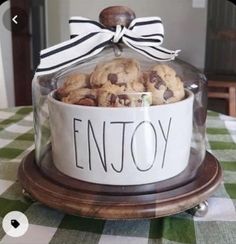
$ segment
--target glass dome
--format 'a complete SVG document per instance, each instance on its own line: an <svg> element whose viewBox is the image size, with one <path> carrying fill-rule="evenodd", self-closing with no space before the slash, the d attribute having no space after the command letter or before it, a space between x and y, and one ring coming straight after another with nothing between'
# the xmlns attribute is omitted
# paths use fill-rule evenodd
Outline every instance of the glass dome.
<svg viewBox="0 0 236 244"><path fill-rule="evenodd" d="M205 76L193 66L178 59L166 62L159 62L152 60L122 44L113 44L104 49L101 53L97 55L52 74L35 77L32 84L33 92L34 121L35 129L35 160L40 169L51 178L58 171L76 180L100 185L104 187L111 185L117 187L117 191L129 186L160 185L164 182L167 187L171 188L197 177L198 170L205 157L205 127L207 107L207 85ZM183 87L183 95L179 95L180 83ZM130 63L127 69L126 62ZM87 85L81 85L83 81ZM48 162L52 163L51 167Z"/></svg>

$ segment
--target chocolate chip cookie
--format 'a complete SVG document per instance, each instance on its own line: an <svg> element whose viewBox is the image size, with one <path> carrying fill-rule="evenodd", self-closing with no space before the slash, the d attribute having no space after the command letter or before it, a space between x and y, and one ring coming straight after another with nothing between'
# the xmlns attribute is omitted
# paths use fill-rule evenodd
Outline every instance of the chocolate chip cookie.
<svg viewBox="0 0 236 244"><path fill-rule="evenodd" d="M73 104L88 106L97 106L97 90L93 89L86 88L82 88L80 89L72 90L69 94L68 96L62 98L62 101L66 103Z"/></svg>
<svg viewBox="0 0 236 244"><path fill-rule="evenodd" d="M174 69L165 64L157 64L149 70L142 73L138 62L133 59L127 58L117 58L110 61L97 65L91 75L79 73L73 74L67 77L62 87L57 90L57 97L62 101L66 103L90 106L113 107L135 107L156 105L175 102L184 98L185 93L183 83L177 75Z"/></svg>
<svg viewBox="0 0 236 244"><path fill-rule="evenodd" d="M156 65L150 70L144 73L145 86L146 86L147 91L152 93L152 101L153 105L165 104L166 103L171 103L179 101L183 99L185 95L183 82L180 79L176 74L176 72L170 66L163 64L160 64Z"/></svg>
<svg viewBox="0 0 236 244"><path fill-rule="evenodd" d="M110 84L108 83L98 90L98 106L103 107L131 107L150 106L152 103L151 97L152 99L152 94L147 92L143 92L127 91L124 87L120 87L116 85Z"/></svg>
<svg viewBox="0 0 236 244"><path fill-rule="evenodd" d="M135 82L139 82L142 77L141 75L139 63L133 59L127 58L118 58L113 60L97 65L95 69L91 75L90 80L91 86L97 88L101 88L104 84L109 83L114 84L112 85L122 86L126 87Z"/></svg>
<svg viewBox="0 0 236 244"><path fill-rule="evenodd" d="M78 73L74 74L72 74L67 77L64 82L62 87L58 88L57 91L57 97L60 99L69 95L72 91L83 88L88 88L90 87L89 76L88 74Z"/></svg>
<svg viewBox="0 0 236 244"><path fill-rule="evenodd" d="M117 107L117 95L123 93L125 89L123 86L119 86L111 84L112 83L108 83L103 86L103 87L98 89L98 106L105 107Z"/></svg>

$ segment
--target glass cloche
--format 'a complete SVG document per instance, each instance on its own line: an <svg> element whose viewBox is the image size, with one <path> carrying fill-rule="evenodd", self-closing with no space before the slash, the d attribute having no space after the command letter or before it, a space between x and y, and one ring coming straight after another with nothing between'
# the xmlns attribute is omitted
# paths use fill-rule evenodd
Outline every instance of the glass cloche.
<svg viewBox="0 0 236 244"><path fill-rule="evenodd" d="M205 76L193 66L177 58L153 58L150 49L145 49L142 45L157 41L155 35L161 37L162 33L141 35L144 41L132 36L130 41L121 41L123 36L129 35L129 31L133 30L136 36L139 31L149 31L152 24L161 25L158 19L147 18L140 22L134 22L127 32L123 31L126 24L118 22L123 20L130 22L133 18L132 14L126 13L124 18L114 18L120 14L109 15L106 9L100 17L102 23L115 33L112 39L104 41L105 48L101 50L102 42L96 42L96 47L83 57L73 59L69 64L62 60L63 67L49 72L44 66L45 72L37 72L33 82L33 96L35 135L35 156L37 165L44 173L53 178L57 171L76 180L100 185L102 189L110 185L119 192L133 186L148 187L172 188L185 183L197 176L198 170L205 157L205 130L207 99L207 85ZM58 52L63 56L69 55L80 56L75 53L71 53L70 48L74 45L90 45L90 39L86 40L85 35L81 38L72 31L72 42L57 45L57 52L52 48L40 56L54 55ZM96 22L75 18L69 23L74 24L87 23L88 38L97 33L92 31L91 26ZM58 62L55 56L48 61L49 67ZM176 56L176 53L160 48L160 52ZM98 28L105 29L103 25L97 23ZM53 166L48 166L48 161L52 162ZM138 41L143 44L135 46ZM90 55L95 49L99 51ZM107 18L115 22L109 22Z"/></svg>

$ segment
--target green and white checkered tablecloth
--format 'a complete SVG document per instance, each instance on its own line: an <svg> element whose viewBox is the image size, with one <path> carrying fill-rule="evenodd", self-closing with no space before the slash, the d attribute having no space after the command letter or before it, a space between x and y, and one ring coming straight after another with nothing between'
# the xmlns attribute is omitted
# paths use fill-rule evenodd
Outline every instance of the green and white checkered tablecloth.
<svg viewBox="0 0 236 244"><path fill-rule="evenodd" d="M236 119L212 112L208 112L207 126L207 142L209 150L218 158L224 170L224 181L218 190L209 200L209 210L206 216L202 218L194 217L186 213L158 219L147 220L123 221L111 221L88 219L64 214L58 211L48 208L37 202L33 202L25 199L22 195L20 186L16 179L18 166L24 156L34 148L33 142L32 111L31 107L21 107L17 108L0 110L0 223L5 215L10 211L18 210L24 212L28 218L29 222L29 228L25 235L19 238L13 238L6 235L0 225L0 243L86 243L113 244L117 243L121 244L130 243L140 244L149 243L206 243L215 244L236 243Z"/></svg>

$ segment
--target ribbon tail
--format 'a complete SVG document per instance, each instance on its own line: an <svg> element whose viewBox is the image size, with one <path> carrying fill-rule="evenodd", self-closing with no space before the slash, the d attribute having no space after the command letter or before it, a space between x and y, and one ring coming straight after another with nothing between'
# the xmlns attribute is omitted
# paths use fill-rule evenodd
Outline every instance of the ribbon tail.
<svg viewBox="0 0 236 244"><path fill-rule="evenodd" d="M72 60L61 63L59 67L49 68L41 68L40 65L44 64L44 62L41 62L39 66L36 71L36 75L39 76L47 75L50 74L55 73L59 71L62 71L68 67L72 65L76 64L86 58L87 59L98 54L104 49L107 44L104 45L104 46L93 51L88 55L87 54L85 58L81 57L82 58L73 58Z"/></svg>
<svg viewBox="0 0 236 244"><path fill-rule="evenodd" d="M99 53L110 43L113 36L107 32L97 32L95 33L89 33L91 34L76 37L68 41L64 42L59 45L54 46L41 52L41 58L40 63L36 71L36 75L40 76L49 74L57 72L62 70L85 59L89 58Z"/></svg>
<svg viewBox="0 0 236 244"><path fill-rule="evenodd" d="M174 50L169 50L165 48L158 46L142 46L134 45L129 42L123 38L123 42L128 46L134 50L146 56L151 59L158 61L167 61L174 60L177 55L178 57L178 53L180 52L180 50L172 51Z"/></svg>

